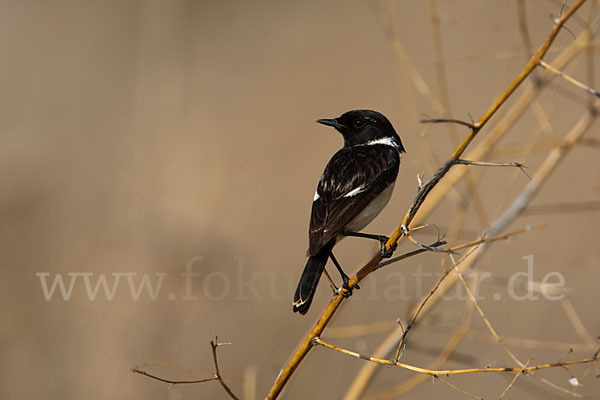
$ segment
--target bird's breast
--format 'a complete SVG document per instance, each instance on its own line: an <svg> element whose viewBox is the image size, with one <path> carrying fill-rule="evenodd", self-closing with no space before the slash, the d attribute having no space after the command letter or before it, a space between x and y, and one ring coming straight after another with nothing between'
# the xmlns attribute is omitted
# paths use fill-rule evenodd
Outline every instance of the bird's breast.
<svg viewBox="0 0 600 400"><path fill-rule="evenodd" d="M353 219L344 227L344 231L354 232L358 232L365 228L382 210L386 206L390 199L394 188L394 183L392 183L376 197Z"/></svg>

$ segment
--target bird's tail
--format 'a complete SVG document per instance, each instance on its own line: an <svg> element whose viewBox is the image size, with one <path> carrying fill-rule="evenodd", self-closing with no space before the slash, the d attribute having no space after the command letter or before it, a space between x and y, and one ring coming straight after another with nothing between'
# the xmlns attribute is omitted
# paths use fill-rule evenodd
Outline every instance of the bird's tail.
<svg viewBox="0 0 600 400"><path fill-rule="evenodd" d="M298 312L303 315L306 314L312 302L319 281L336 240L331 239L315 256L310 256L302 274L294 296L293 311Z"/></svg>

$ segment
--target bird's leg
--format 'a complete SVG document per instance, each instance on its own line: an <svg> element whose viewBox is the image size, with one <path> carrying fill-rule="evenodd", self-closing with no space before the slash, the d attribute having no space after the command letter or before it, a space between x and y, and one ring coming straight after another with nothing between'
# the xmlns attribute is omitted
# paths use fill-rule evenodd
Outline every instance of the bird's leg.
<svg viewBox="0 0 600 400"><path fill-rule="evenodd" d="M389 250L386 250L386 244L389 239L387 236L370 234L358 232L350 232L346 231L342 233L347 236L359 237L371 239L379 241L381 246L381 254L380 252L382 258L390 258L395 250L398 244L394 244Z"/></svg>
<svg viewBox="0 0 600 400"><path fill-rule="evenodd" d="M343 281L342 289L343 288L347 290L341 293L345 298L349 297L352 293L352 289L348 286L349 279L348 275L343 271L339 263L333 254L334 253L330 253L330 257L337 269L340 274ZM359 289L361 288L357 285L354 285L354 288Z"/></svg>

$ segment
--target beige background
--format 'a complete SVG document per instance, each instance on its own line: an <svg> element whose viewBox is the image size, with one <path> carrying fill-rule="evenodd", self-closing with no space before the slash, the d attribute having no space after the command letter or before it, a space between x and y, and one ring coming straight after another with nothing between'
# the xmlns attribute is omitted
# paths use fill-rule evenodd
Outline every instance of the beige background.
<svg viewBox="0 0 600 400"><path fill-rule="evenodd" d="M391 204L366 231L390 233L413 200L418 172L429 176L434 168L419 150L429 145L439 163L453 150L445 126L419 127L423 114L436 115L428 103L401 83L407 81L373 8L363 1L153 1L1 1L0 6L0 172L1 254L0 397L5 399L198 398L226 398L216 383L174 388L129 372L131 365L159 359L211 375L212 365L208 341L216 335L232 345L219 349L222 371L236 393L243 394L243 383L255 372L258 399L264 396L283 364L328 301L330 291L323 281L309 315L302 317L291 312L293 290L305 261L309 212L315 185L327 160L343 143L338 133L313 122L356 108L372 108L387 114L408 148ZM438 1L453 115L460 119L478 118L525 64L515 1ZM524 215L512 227L542 221L547 227L493 246L478 268L502 279L527 267L523 256L534 255L536 281L554 270L564 275L573 305L592 337L600 336L598 224L599 212ZM332 326L387 321L391 326L419 300L414 271L438 273L441 256L433 253L398 264L369 278L335 317ZM483 283L481 307L501 335L578 344L582 342L557 301L517 301L509 299L505 287ZM304 361L283 397L287 399L339 399L363 362L318 348ZM111 302L101 292L90 302L80 276L67 302L57 293L46 302L37 273L61 274L89 272L99 274L126 273L148 274L167 273L155 302L144 291L135 302L123 277ZM567 157L533 203L544 204L600 199L599 148L579 146ZM396 28L410 58L437 96L438 90L427 1L397 1ZM434 358L461 320L464 300L450 300L440 305L412 334L404 361L424 366ZM557 79L539 98L556 136L562 136L586 110L589 96ZM489 220L499 215L527 182L526 176L509 169L486 170L479 188ZM458 349L448 368L511 365L499 346L470 337ZM561 5L554 1L527 1L529 29L535 46L545 38ZM456 385L486 398L497 398L513 375L479 375L449 379ZM585 366L540 373L566 389L573 374L585 383L577 393L598 397L600 382ZM374 252L374 244L349 238L335 252L350 272ZM530 377L522 377L505 398L561 398L565 395ZM566 355L562 349L513 347L517 355L533 364L592 355L589 351ZM428 381L403 398L465 398L442 383ZM401 383L413 374L384 367L367 392L372 394ZM523 143L538 124L531 111L512 128L503 146ZM340 345L370 354L385 335L380 333L358 338L330 339ZM476 238L487 227L470 206L459 243ZM446 232L454 210L451 197L426 220ZM192 279L193 300L184 300L186 263L196 255L204 258L193 266L201 276ZM567 69L574 77L589 82L583 55ZM545 153L528 158L507 158L500 161L525 161L534 174ZM566 30L561 33L549 57L574 39ZM152 371L166 377L188 379L194 376L155 367ZM399 271L406 278L406 299L396 299ZM574 35L582 31L581 18L567 23ZM437 279L430 276L423 278L423 292ZM485 327L476 315L473 329L484 332ZM592 12L586 5L578 15L585 19ZM492 293L502 293L502 301L493 300ZM419 238L432 241L431 230ZM598 138L598 124L589 135ZM405 242L399 251L413 248Z"/></svg>

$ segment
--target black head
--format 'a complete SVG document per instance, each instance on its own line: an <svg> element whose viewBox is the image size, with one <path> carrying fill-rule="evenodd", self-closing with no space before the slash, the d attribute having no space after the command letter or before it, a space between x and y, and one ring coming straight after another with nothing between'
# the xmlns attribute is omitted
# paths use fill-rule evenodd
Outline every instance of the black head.
<svg viewBox="0 0 600 400"><path fill-rule="evenodd" d="M319 119L316 122L333 127L341 133L344 139L344 147L349 147L367 144L378 139L393 139L398 148L398 152L404 152L405 150L399 137L390 122L385 116L378 112L370 110L353 110L345 113L338 118L330 119Z"/></svg>

